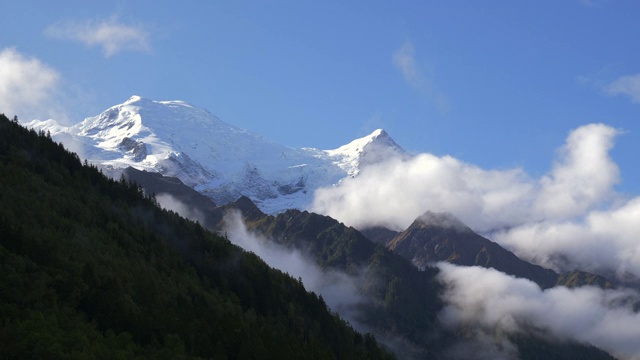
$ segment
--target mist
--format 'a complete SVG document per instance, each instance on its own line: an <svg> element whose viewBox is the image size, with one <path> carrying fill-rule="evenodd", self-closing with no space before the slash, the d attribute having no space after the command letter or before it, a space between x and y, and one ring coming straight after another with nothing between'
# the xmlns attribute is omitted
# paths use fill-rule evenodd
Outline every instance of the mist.
<svg viewBox="0 0 640 360"><path fill-rule="evenodd" d="M301 279L307 291L312 291L321 295L329 307L351 322L353 326L358 326L357 312L357 305L366 301L359 291L357 278L340 272L320 269L314 261L297 250L284 247L258 234L248 230L242 218L240 210L228 210L225 214L223 220L223 230L230 241L234 244L257 255L271 267L284 272L297 279ZM173 211L190 220L204 224L204 215L196 209L191 208L169 194L162 193L155 196L161 207Z"/></svg>
<svg viewBox="0 0 640 360"><path fill-rule="evenodd" d="M185 218L199 223L204 226L205 222L205 216L201 212L196 209L194 209L183 203L171 195L167 193L160 193L155 196L156 200L162 208L173 211Z"/></svg>
<svg viewBox="0 0 640 360"><path fill-rule="evenodd" d="M461 343L451 350L459 354L472 349L500 355L494 357L517 358L517 353L503 334L526 333L535 329L553 339L560 340L568 339L596 346L622 359L640 359L640 314L633 309L640 303L640 293L629 289L606 290L594 287L584 287L573 289L559 287L543 290L531 281L510 276L492 269L477 267L461 267L446 263L439 263L439 280L446 284L446 290L442 296L447 304L440 314L440 320L446 326L453 329L460 326L470 326L476 329L475 338L466 343Z"/></svg>
<svg viewBox="0 0 640 360"><path fill-rule="evenodd" d="M313 260L296 250L287 248L248 230L242 219L242 215L239 210L231 210L226 213L224 219L224 228L230 241L248 251L255 253L270 266L286 273L293 277L302 279L305 289L321 295L329 307L351 323L355 327L361 331L364 329L358 322L358 314L357 305L366 302L365 298L360 294L358 286L358 279L340 272L320 269Z"/></svg>

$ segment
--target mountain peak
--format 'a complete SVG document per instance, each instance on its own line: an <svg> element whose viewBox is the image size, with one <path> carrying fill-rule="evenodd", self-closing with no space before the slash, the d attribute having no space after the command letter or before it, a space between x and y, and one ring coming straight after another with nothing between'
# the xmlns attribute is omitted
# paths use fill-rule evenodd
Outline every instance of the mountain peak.
<svg viewBox="0 0 640 360"><path fill-rule="evenodd" d="M404 149L397 144L385 130L381 129L377 129L368 135L354 140L347 144L333 150L327 150L328 155L339 159L338 165L349 173L351 177L356 176L361 169L361 165L365 165L380 162L390 158L399 156L403 157L409 154Z"/></svg>
<svg viewBox="0 0 640 360"><path fill-rule="evenodd" d="M140 108L138 110L145 112L149 115L149 113L155 111L165 112L174 109L185 108L186 111L192 111L209 114L210 117L215 117L206 110L196 107L182 100L167 100L159 101L147 98L137 95L133 95L123 103L112 107L120 109L123 108L130 110L130 106L135 106ZM152 113L151 115L158 115Z"/></svg>
<svg viewBox="0 0 640 360"><path fill-rule="evenodd" d="M128 104L130 103L137 102L143 99L142 97L137 95L134 95L129 98L129 99L124 102L124 104Z"/></svg>
<svg viewBox="0 0 640 360"><path fill-rule="evenodd" d="M386 144L387 145L399 149L401 149L389 135L384 129L377 129L368 135L361 138L356 139L352 141L348 144L342 146L332 151L339 151L343 152L348 151L362 152L368 145L376 143Z"/></svg>
<svg viewBox="0 0 640 360"><path fill-rule="evenodd" d="M452 214L447 212L438 213L430 211L428 211L416 218L410 228L431 228L436 227L448 229L453 229L459 232L471 232L471 229L466 226L465 224Z"/></svg>
<svg viewBox="0 0 640 360"><path fill-rule="evenodd" d="M389 137L388 133L383 129L376 129L368 136L372 138L383 137Z"/></svg>
<svg viewBox="0 0 640 360"><path fill-rule="evenodd" d="M244 218L248 220L253 221L259 219L265 215L255 204L251 199L243 195L238 199L234 202L227 204L224 208L231 209L236 209L241 211Z"/></svg>

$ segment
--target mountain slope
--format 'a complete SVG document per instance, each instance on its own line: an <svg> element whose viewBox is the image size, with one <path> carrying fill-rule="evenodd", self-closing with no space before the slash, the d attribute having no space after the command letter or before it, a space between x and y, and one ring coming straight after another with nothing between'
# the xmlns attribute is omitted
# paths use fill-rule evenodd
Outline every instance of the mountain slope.
<svg viewBox="0 0 640 360"><path fill-rule="evenodd" d="M528 279L535 282L544 289L559 285L572 286L595 285L605 288L614 287L613 283L598 275L577 271L566 274L558 274L554 271L532 264L520 259L516 255L497 244L477 234L452 215L445 213L427 212L415 220L405 231L398 233L389 239L393 234L380 229L374 230L369 230L370 236L375 237L377 232L382 239L388 239L386 245L389 249L413 262L419 268L438 261L446 261L457 265L472 266L480 266L495 269L514 276Z"/></svg>
<svg viewBox="0 0 640 360"><path fill-rule="evenodd" d="M207 111L181 101L156 101L134 96L122 104L116 105L71 127L61 126L52 120L31 122L26 125L37 130L48 131L57 140L80 152L83 157L118 176L118 171L128 167L175 177L221 204L233 201L243 195L251 198L264 212L275 213L291 208L305 208L310 204L315 189L336 184L345 177L357 175L362 167L386 159L390 156L407 156L406 152L392 140L386 132L378 130L367 136L334 150L321 150L310 148L296 149L271 142L255 134L225 123Z"/></svg>
<svg viewBox="0 0 640 360"><path fill-rule="evenodd" d="M79 159L42 133L29 132L0 115L0 252L0 358L102 358L155 359L194 358L229 359L259 358L263 359L308 358L387 359L393 356L378 347L373 336L357 334L345 321L330 313L321 297L307 292L299 281L269 267L257 257L171 212L161 210L138 186L106 178L94 167L83 166Z"/></svg>

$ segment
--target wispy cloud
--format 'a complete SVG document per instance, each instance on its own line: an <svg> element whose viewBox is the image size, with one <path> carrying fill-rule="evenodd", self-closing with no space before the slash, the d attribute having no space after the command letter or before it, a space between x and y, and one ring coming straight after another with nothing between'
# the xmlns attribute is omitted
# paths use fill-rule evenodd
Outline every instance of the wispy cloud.
<svg viewBox="0 0 640 360"><path fill-rule="evenodd" d="M636 74L632 75L623 76L617 79L605 87L606 92L611 95L625 95L629 97L633 103L640 103L640 74Z"/></svg>
<svg viewBox="0 0 640 360"><path fill-rule="evenodd" d="M357 319L359 315L358 305L367 301L358 291L358 279L344 273L320 268L314 261L297 250L289 249L248 230L242 219L240 211L229 211L224 218L225 230L231 242L245 249L254 253L264 260L268 265L287 273L295 278L301 278L306 289L322 295L324 299L331 308L353 324L358 325Z"/></svg>
<svg viewBox="0 0 640 360"><path fill-rule="evenodd" d="M421 86L424 81L416 62L415 55L415 48L411 42L407 41L398 49L394 53L392 57L393 64L401 71L406 81L408 81L413 86Z"/></svg>
<svg viewBox="0 0 640 360"><path fill-rule="evenodd" d="M205 224L205 216L198 210L188 206L177 199L171 195L167 193L161 193L156 195L156 199L160 206L165 209L173 211L179 214L183 217L201 224Z"/></svg>
<svg viewBox="0 0 640 360"><path fill-rule="evenodd" d="M116 17L104 20L93 20L77 21L71 20L61 21L54 24L45 29L45 34L50 37L59 39L77 41L88 46L98 46L102 47L104 56L108 58L117 54L123 51L147 51L150 49L149 40L149 33L142 25L129 25L121 23Z"/></svg>
<svg viewBox="0 0 640 360"><path fill-rule="evenodd" d="M609 2L609 0L580 0L580 4L581 4L584 6L594 8L598 8L607 5Z"/></svg>
<svg viewBox="0 0 640 360"><path fill-rule="evenodd" d="M433 80L423 73L416 59L415 48L412 42L407 41L392 54L392 63L402 74L405 80L413 87L419 91L437 106L439 110L444 111L448 110L449 105L446 98L436 87Z"/></svg>
<svg viewBox="0 0 640 360"><path fill-rule="evenodd" d="M14 48L6 48L0 51L0 111L9 116L17 115L22 121L27 121L37 117L53 117L59 120L66 120L66 116L57 104L55 100L59 93L61 77L57 71L35 58L27 56L19 52Z"/></svg>

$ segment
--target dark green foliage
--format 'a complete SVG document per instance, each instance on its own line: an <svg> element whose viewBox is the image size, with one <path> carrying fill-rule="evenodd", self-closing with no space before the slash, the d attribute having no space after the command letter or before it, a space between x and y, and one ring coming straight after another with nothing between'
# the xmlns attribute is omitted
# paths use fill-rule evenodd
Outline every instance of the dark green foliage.
<svg viewBox="0 0 640 360"><path fill-rule="evenodd" d="M161 359L199 358L226 359L279 359L296 358L319 359L384 359L393 357L380 348L372 336L358 334L343 320L329 312L322 298L307 292L299 281L269 267L257 257L230 244L227 240L206 231L199 225L157 207L153 198L144 196L141 187L123 180L117 181L105 178L95 167L82 165L78 157L52 141L46 134L28 131L0 115L0 359L47 358L51 359L86 358L122 359L150 358Z"/></svg>

